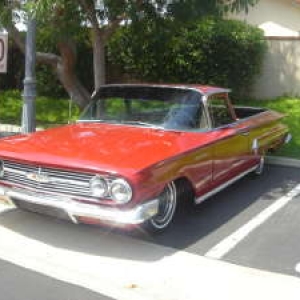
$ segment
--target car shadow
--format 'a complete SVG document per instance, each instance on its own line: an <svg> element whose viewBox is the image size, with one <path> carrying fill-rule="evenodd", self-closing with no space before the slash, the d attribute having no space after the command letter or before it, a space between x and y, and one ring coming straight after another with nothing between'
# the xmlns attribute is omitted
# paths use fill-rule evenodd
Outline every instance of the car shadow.
<svg viewBox="0 0 300 300"><path fill-rule="evenodd" d="M139 230L130 232L122 230L89 225L75 225L66 221L19 210L11 210L0 213L0 226L29 238L59 248L99 256L141 261L155 261L171 255L180 250L188 251L197 243L207 239L228 222L259 201L265 203L261 206L267 206L299 182L298 170L291 168L269 167L261 177L254 179L248 176L208 200L191 211L190 210L179 213L174 223L164 233L157 235L151 235ZM202 246L197 245L198 251L194 249L190 251L202 255L209 242L204 242Z"/></svg>
<svg viewBox="0 0 300 300"><path fill-rule="evenodd" d="M211 237L216 231L221 230L222 226L226 224L245 211L250 211L247 216L241 219L242 225L251 219L252 215L255 215L285 194L295 186L300 183L299 169L294 168L290 168L267 166L265 171L261 176L257 176L250 174L204 202L193 209L184 213L180 213L176 221L168 231L160 235L148 237L143 237L150 242L180 250L190 251L199 254L203 254L217 243L219 242L221 233L214 238ZM201 246L197 245L196 251L192 246L200 239L202 240ZM251 213L251 206L255 207L255 203L257 207ZM205 238L208 241L204 242Z"/></svg>

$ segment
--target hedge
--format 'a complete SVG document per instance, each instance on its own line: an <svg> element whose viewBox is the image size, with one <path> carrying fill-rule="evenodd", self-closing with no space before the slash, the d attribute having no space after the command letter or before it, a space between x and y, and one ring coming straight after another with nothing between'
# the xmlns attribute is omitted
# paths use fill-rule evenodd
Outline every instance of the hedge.
<svg viewBox="0 0 300 300"><path fill-rule="evenodd" d="M210 18L182 27L175 27L172 22L164 21L160 24L154 24L144 23L137 28L133 26L124 27L116 34L110 43L108 50L110 62L116 65L125 73L131 74L132 78L138 78L142 81L179 83L199 83L217 85L232 88L238 96L247 93L252 85L261 68L266 48L266 43L262 31L257 28L239 21Z"/></svg>

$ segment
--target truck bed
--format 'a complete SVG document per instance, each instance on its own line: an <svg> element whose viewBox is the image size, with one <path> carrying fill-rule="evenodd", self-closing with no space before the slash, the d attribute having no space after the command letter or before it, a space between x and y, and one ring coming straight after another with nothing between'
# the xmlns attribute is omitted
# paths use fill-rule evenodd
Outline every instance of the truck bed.
<svg viewBox="0 0 300 300"><path fill-rule="evenodd" d="M236 106L234 107L236 115L238 119L244 119L255 115L264 112L268 110L264 108L246 107L240 106Z"/></svg>

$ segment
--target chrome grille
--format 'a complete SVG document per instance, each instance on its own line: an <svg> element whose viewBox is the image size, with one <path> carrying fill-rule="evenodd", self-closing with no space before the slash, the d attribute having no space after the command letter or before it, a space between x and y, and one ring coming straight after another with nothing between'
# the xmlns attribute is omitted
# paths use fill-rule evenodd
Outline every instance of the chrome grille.
<svg viewBox="0 0 300 300"><path fill-rule="evenodd" d="M90 193L89 182L94 175L56 169L48 168L17 163L4 160L4 176L3 180L8 183L21 187L43 192L48 192L58 194L64 194L89 198L93 198Z"/></svg>

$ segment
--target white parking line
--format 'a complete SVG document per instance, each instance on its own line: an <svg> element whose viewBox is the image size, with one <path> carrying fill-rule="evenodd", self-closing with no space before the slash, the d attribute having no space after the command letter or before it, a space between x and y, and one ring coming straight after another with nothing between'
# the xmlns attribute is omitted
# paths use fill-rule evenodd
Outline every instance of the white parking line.
<svg viewBox="0 0 300 300"><path fill-rule="evenodd" d="M253 231L265 222L278 211L290 202L295 197L300 194L300 183L288 193L284 196L280 198L271 205L256 216L232 234L227 237L211 249L205 254L205 258L206 257L217 259L220 259L226 255L230 251Z"/></svg>

